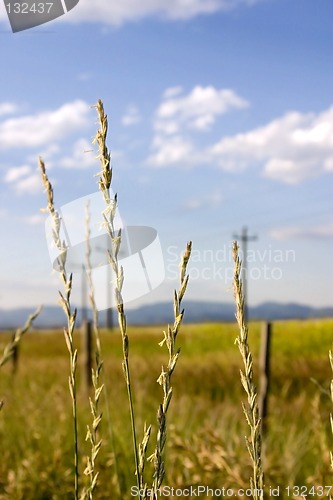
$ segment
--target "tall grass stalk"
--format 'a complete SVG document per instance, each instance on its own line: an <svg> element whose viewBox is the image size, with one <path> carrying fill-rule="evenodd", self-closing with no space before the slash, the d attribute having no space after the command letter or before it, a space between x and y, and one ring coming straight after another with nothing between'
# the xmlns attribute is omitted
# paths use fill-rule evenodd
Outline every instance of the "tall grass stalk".
<svg viewBox="0 0 333 500"><path fill-rule="evenodd" d="M126 383L130 415L135 466L135 470L138 488L140 489L140 476L139 459L134 412L133 399L129 361L129 340L127 332L127 327L122 294L122 290L124 278L123 273L123 268L119 264L118 257L121 241L121 230L115 231L114 222L117 206L117 198L116 194L111 200L110 189L112 178L111 157L106 143L108 127L108 123L107 116L104 111L103 103L100 99L96 106L100 127L97 132L94 142L98 145L101 168L99 175L99 188L103 196L107 208L103 212L104 224L112 244L112 250L108 253L109 261L112 266L115 276L115 296L118 313L118 321L122 338L123 358L122 365Z"/></svg>
<svg viewBox="0 0 333 500"><path fill-rule="evenodd" d="M95 291L92 276L90 234L91 236L90 223L89 203L86 207L86 266L87 280L89 288L89 298L93 314L93 328L95 343L95 358L96 368L92 375L93 386L95 391L95 401L98 395L96 403L96 407L92 410L92 414L98 413L98 402L100 394L98 388L102 386L103 389L106 413L106 418L108 431L111 447L111 451L113 459L117 487L119 495L121 496L121 487L119 475L117 457L116 458L113 427L110 410L107 381L105 379L103 367L104 363L102 352L102 345L99 326L99 316L95 298ZM92 446L91 464L94 455L94 461L96 458L95 453ZM90 434L88 433L86 438L90 440ZM90 469L90 467L85 470L86 474ZM102 378L103 383L99 383L100 378ZM97 436L94 437L97 441Z"/></svg>
<svg viewBox="0 0 333 500"><path fill-rule="evenodd" d="M35 312L28 316L27 320L25 324L22 328L17 329L14 335L12 340L5 347L3 353L0 359L0 367L7 363L12 357L15 351L15 350L25 334L26 334L32 325L33 321L37 318L43 307L41 306L35 310Z"/></svg>
<svg viewBox="0 0 333 500"><path fill-rule="evenodd" d="M62 307L65 313L67 320L67 326L64 330L64 335L69 355L70 366L69 387L72 403L73 426L74 438L74 499L78 500L79 496L79 468L78 439L77 406L77 385L76 381L77 359L77 349L75 348L73 336L75 328L77 309L72 310L71 304L72 282L72 273L68 277L66 269L67 247L65 242L61 241L60 234L61 220L57 211L55 210L52 185L47 175L44 161L40 157L39 164L42 180L47 196L48 206L43 210L48 212L52 218L52 234L54 242L59 251L59 256L57 261L60 269L60 275L64 288L64 292L59 291L60 298L59 303Z"/></svg>
<svg viewBox="0 0 333 500"><path fill-rule="evenodd" d="M140 489L142 493L141 498L145 500L147 499L147 484L144 479L144 472L146 461L146 457L148 445L150 438L152 428L150 424L147 428L146 422L144 425L144 431L143 438L139 446L139 469L140 485Z"/></svg>
<svg viewBox="0 0 333 500"><path fill-rule="evenodd" d="M43 307L41 306L35 310L35 312L28 316L27 320L25 324L22 328L17 329L14 335L12 340L4 347L3 353L0 359L0 368L10 360L14 355L17 348L23 337L28 331L32 325L33 321L37 318ZM0 399L0 411L2 408L4 403Z"/></svg>
<svg viewBox="0 0 333 500"><path fill-rule="evenodd" d="M98 311L95 300L95 292L92 278L91 253L90 237L91 233L90 228L90 222L89 203L86 207L86 273L89 289L89 297L93 314L93 329L95 344L95 366L92 370L92 381L94 391L93 398L89 398L90 407L93 419L91 426L87 426L87 431L86 440L91 442L91 452L87 459L87 465L84 471L85 475L89 476L90 483L88 489L82 493L81 499L85 499L92 500L94 491L96 487L99 473L96 471L95 462L103 441L99 439L98 432L102 418L102 414L99 408L99 400L105 384L100 383L100 377L103 365L99 327Z"/></svg>
<svg viewBox="0 0 333 500"><path fill-rule="evenodd" d="M332 371L332 375L333 373L333 348L332 346L332 350L329 351L329 358ZM333 405L333 376L331 381L330 388L330 393L332 405ZM333 413L331 413L330 416L330 420L332 437L333 439ZM330 458L332 473L333 475L333 451L331 451L330 454ZM331 494L330 496L330 500L333 500L333 496Z"/></svg>
<svg viewBox="0 0 333 500"><path fill-rule="evenodd" d="M162 370L157 382L162 386L163 392L163 400L159 407L157 415L158 427L157 439L154 454L150 457L154 464L153 493L152 500L156 500L165 475L165 466L163 454L167 437L167 413L172 397L173 389L171 383L172 376L178 360L180 352L180 348L176 349L176 339L181 326L184 314L184 309L181 310L181 303L187 287L189 277L186 273L187 265L191 254L192 242L189 242L183 255L180 266L180 287L178 292L174 290L174 323L172 327L168 326L167 331L164 331L164 338L159 345L162 346L166 344L169 356L168 364L165 370L162 365Z"/></svg>
<svg viewBox="0 0 333 500"><path fill-rule="evenodd" d="M259 500L263 499L263 486L264 488L263 476L261 452L262 446L261 423L259 415L259 411L256 388L253 379L253 361L252 356L248 342L248 328L245 322L244 311L244 302L243 287L241 279L241 262L239 256L239 247L236 241L233 245L234 275L233 283L234 289L234 296L236 304L236 317L239 329L239 335L236 340L244 365L244 371L240 370L241 382L247 395L248 405L242 404L246 419L250 429L250 437L246 437L247 447L251 458L253 469L253 477L249 479L254 500Z"/></svg>

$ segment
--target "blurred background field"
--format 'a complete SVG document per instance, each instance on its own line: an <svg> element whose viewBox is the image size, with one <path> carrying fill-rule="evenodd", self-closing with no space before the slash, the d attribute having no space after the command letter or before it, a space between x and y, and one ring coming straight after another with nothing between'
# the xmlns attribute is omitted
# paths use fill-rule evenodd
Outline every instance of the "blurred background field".
<svg viewBox="0 0 333 500"><path fill-rule="evenodd" d="M233 488L248 487L251 468L244 438L248 431L241 406L245 398L239 375L241 361L235 341L238 329L233 323L216 324L187 324L182 327L179 337L181 356L173 379L174 393L169 415L166 467L166 484L181 488L198 484L215 488L228 487ZM14 376L11 363L3 367L0 377L0 398L5 402L0 417L2 458L0 462L0 498L11 500L71 499L73 494L72 433L71 403L68 388L68 355L61 331L35 331L27 334L20 346L18 369ZM265 485L270 486L331 485L332 477L329 467L329 451L332 447L329 425L330 402L328 390L332 376L328 356L333 337L333 319L299 321L281 321L273 323L271 362L271 390L269 402L268 432L264 444ZM131 498L130 488L135 485L134 466L126 392L121 365L122 351L120 334L116 328L113 332L102 330L104 365L118 473L117 479L106 408L100 429L104 444L98 457L99 485L95 494L96 499ZM141 441L144 423L152 424L151 453L156 437L156 412L162 396L157 380L162 364L168 363L163 349L157 345L163 338L163 326L129 327L131 367L138 435ZM85 480L82 473L89 447L85 442L86 427L91 421L87 392L83 382L82 360L80 358L78 403L82 485ZM254 357L254 371L257 379L261 323L250 323L250 344ZM9 341L11 333L3 332L0 337L1 349ZM80 331L76 330L76 342L82 359ZM152 478L149 466L146 473L147 482Z"/></svg>

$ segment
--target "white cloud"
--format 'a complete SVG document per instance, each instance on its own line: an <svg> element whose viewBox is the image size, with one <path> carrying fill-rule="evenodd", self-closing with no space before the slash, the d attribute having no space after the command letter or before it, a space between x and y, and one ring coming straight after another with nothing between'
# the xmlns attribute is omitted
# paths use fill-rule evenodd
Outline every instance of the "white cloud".
<svg viewBox="0 0 333 500"><path fill-rule="evenodd" d="M121 121L124 126L129 126L134 125L140 122L141 121L141 117L138 108L134 105L130 105L127 110Z"/></svg>
<svg viewBox="0 0 333 500"><path fill-rule="evenodd" d="M16 183L13 186L16 193L16 194L21 195L33 195L42 191L41 179L39 174L35 173L30 175L25 178L21 179Z"/></svg>
<svg viewBox="0 0 333 500"><path fill-rule="evenodd" d="M175 120L156 120L154 126L155 131L162 134L169 135L176 134L178 133L180 128L178 122Z"/></svg>
<svg viewBox="0 0 333 500"><path fill-rule="evenodd" d="M160 136L156 136L152 148L154 152L147 160L148 164L155 166L162 167L172 164L181 164L186 165L190 163L193 163L194 159L193 155L194 153L193 147L191 143L180 136L174 136L167 138Z"/></svg>
<svg viewBox="0 0 333 500"><path fill-rule="evenodd" d="M329 172L333 171L333 157L329 157L331 158L327 158L324 165L324 169L328 172Z"/></svg>
<svg viewBox="0 0 333 500"><path fill-rule="evenodd" d="M234 109L241 109L249 105L247 101L236 94L232 89L217 89L212 86L203 87L198 85L191 90L187 95L182 95L182 87L172 87L165 90L162 100L155 114L154 126L155 134L152 144L152 154L148 159L149 165L162 166L179 163L188 164L195 164L203 160L203 152L196 152L191 140L188 136L194 130L201 132L208 130L215 122L218 116L226 113Z"/></svg>
<svg viewBox="0 0 333 500"><path fill-rule="evenodd" d="M288 184L297 184L306 178L312 177L317 173L314 169L315 165L310 161L303 160L299 162L287 159L276 158L272 158L266 162L263 172L264 176L275 180L284 182Z"/></svg>
<svg viewBox="0 0 333 500"><path fill-rule="evenodd" d="M174 97L178 95L182 92L183 88L180 86L173 86L175 87L170 87L165 90L163 94L163 98L166 99L168 99Z"/></svg>
<svg viewBox="0 0 333 500"><path fill-rule="evenodd" d="M270 179L289 184L297 184L307 179L314 178L333 171L333 106L319 113L301 113L293 110L260 127L246 132L223 138L216 143L205 148L196 147L192 131L201 132L212 126L220 115L234 109L242 109L250 104L231 90L197 86L188 94L183 96L181 87L168 88L164 93L162 101L155 114L154 129L155 133L151 147L152 152L147 161L149 165L162 167L170 165L193 166L200 164L215 165L224 170L232 172L239 172L253 166L261 169L261 174Z"/></svg>
<svg viewBox="0 0 333 500"><path fill-rule="evenodd" d="M177 88L177 94L174 93L175 89L168 89L164 95L164 100L158 108L156 123L157 128L161 128L161 122L167 125L169 121L177 124L179 129L182 126L199 130L207 130L215 121L217 116L227 113L233 108L239 109L249 106L248 102L236 94L233 90L227 89L221 89L219 90L212 86L203 87L196 85L188 95L183 96L179 95L179 89ZM170 96L170 90L174 92Z"/></svg>
<svg viewBox="0 0 333 500"><path fill-rule="evenodd" d="M19 180L23 177L26 176L32 172L32 170L30 166L26 165L22 165L22 166L10 168L4 177L4 182L9 183L15 182Z"/></svg>
<svg viewBox="0 0 333 500"><path fill-rule="evenodd" d="M279 240L297 238L297 239L304 238L312 239L325 238L333 238L333 223L330 222L326 224L313 227L297 227L295 226L291 227L287 227L277 228L270 231L270 236L275 239Z"/></svg>
<svg viewBox="0 0 333 500"><path fill-rule="evenodd" d="M79 4L65 16L59 19L69 22L94 21L112 25L121 25L127 22L140 20L149 17L155 17L173 20L181 19L186 20L202 14L211 14L221 11L227 11L239 6L251 6L260 0L142 0L139 2L136 0L124 0L120 1L116 0L93 0L80 0Z"/></svg>
<svg viewBox="0 0 333 500"><path fill-rule="evenodd" d="M85 169L97 165L96 154L91 143L84 139L80 139L76 141L73 147L73 151L71 156L64 157L59 160L55 162L58 166L65 168L74 169Z"/></svg>
<svg viewBox="0 0 333 500"><path fill-rule="evenodd" d="M18 108L16 104L9 102L0 102L0 116L2 116L15 113L16 112Z"/></svg>
<svg viewBox="0 0 333 500"><path fill-rule="evenodd" d="M306 179L318 176L333 169L333 106L323 112L318 114L303 114L295 112L290 112L264 126L242 134L224 138L209 149L208 155L217 162L222 169L233 171L238 171L254 165L263 164L263 175L272 179L291 184L296 184Z"/></svg>
<svg viewBox="0 0 333 500"><path fill-rule="evenodd" d="M35 114L8 119L0 123L0 149L19 148L28 148L41 146L67 136L74 131L80 130L88 124L91 110L88 104L80 100L78 100L65 104L56 110L50 111L43 111Z"/></svg>
<svg viewBox="0 0 333 500"><path fill-rule="evenodd" d="M24 165L17 167L13 167L9 169L4 178L4 182L8 183L12 187L16 193L18 195L35 194L42 191L42 187L40 175L28 165Z"/></svg>

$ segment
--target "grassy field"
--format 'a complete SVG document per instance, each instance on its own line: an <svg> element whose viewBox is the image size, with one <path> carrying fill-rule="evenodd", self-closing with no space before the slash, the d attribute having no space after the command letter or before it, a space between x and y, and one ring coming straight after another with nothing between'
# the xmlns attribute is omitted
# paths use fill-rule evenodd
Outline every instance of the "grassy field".
<svg viewBox="0 0 333 500"><path fill-rule="evenodd" d="M174 393L168 416L168 435L166 461L166 485L183 488L193 485L204 485L214 488L248 488L251 468L244 437L248 432L241 405L245 398L240 382L239 370L242 366L238 350L234 343L238 332L235 324L185 325L178 334L181 353L173 381ZM21 345L17 373L13 376L11 363L2 368L0 376L0 398L5 402L0 417L1 450L0 473L0 499L19 500L73 499L73 436L70 398L68 388L68 354L62 332L33 332L27 334ZM329 463L329 450L333 448L329 427L329 414L331 407L328 391L332 375L328 359L333 337L333 319L304 321L283 321L274 323L272 345L272 375L268 430L264 445L265 483L267 487L302 485L315 486L333 484ZM100 476L94 499L130 499L135 480L126 389L122 372L122 345L119 331L110 332L102 331L104 370L108 396L110 417L102 398L103 416L100 431L104 443L96 463ZM129 327L130 353L137 431L141 442L144 423L153 424L151 449L156 441L156 412L162 397L161 388L156 382L163 364L167 362L164 349L158 346L164 327ZM83 384L81 338L77 330L75 342L79 349L78 395L80 458L80 488L86 480L82 473L89 447L85 441L86 427L91 421L87 392ZM260 323L251 323L249 340L255 360L254 372L257 378ZM4 332L0 337L2 350L10 337ZM147 481L152 480L149 466L145 473ZM283 489L277 498L289 498Z"/></svg>

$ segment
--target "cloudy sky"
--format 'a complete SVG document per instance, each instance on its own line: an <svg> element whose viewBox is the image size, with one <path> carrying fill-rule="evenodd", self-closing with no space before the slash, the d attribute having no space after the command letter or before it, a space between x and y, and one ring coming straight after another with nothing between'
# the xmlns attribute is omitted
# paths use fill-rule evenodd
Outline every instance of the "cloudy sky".
<svg viewBox="0 0 333 500"><path fill-rule="evenodd" d="M233 237L247 227L249 236L257 237L248 243L249 303L257 304L265 300L292 301L318 306L332 305L332 258L333 103L332 88L333 5L331 0L180 0L93 0L81 0L72 11L56 20L39 27L12 34L3 3L0 7L0 220L2 238L1 255L0 308L56 303L59 278L52 270L45 235L45 214L39 212L46 204L37 166L38 156L43 156L55 190L55 204L60 207L96 191L99 166L91 141L96 129L96 110L91 107L101 97L109 118L109 143L114 171L113 188L118 194L121 217L127 225L151 226L158 232L164 259L165 279L159 287L129 305L166 300L172 296L178 259L188 240L193 240L193 257L190 269L191 280L188 299L231 301L230 278L231 270L230 247ZM80 300L80 275L75 275L76 301Z"/></svg>

